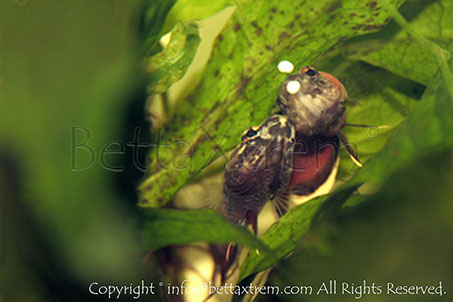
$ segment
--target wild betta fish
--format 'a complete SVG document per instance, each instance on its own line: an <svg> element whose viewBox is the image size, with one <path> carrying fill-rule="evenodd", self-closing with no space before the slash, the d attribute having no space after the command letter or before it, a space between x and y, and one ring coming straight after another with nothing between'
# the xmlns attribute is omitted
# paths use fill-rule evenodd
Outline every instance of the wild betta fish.
<svg viewBox="0 0 453 302"><path fill-rule="evenodd" d="M346 120L345 103L348 95L342 83L328 73L316 71L313 67L306 66L297 73L288 77L279 88L277 103L284 115L273 115L258 128L250 128L243 134L241 144L235 149L225 169L223 214L233 222L244 225L250 225L257 234L257 216L267 201L272 200L279 216L283 215L288 207L288 194L309 195L324 183L333 170L338 158L338 151L341 140L353 159L360 163L341 130ZM236 257L237 247L234 243L226 247L224 263L222 265L222 276L224 276Z"/></svg>
<svg viewBox="0 0 453 302"><path fill-rule="evenodd" d="M318 71L312 67L306 65L296 74L288 76L279 89L277 103L285 116L292 121L296 129L296 142L293 155L293 170L289 190L293 193L299 195L309 195L324 183L332 171L336 163L341 141L346 149L357 164L361 165L354 151L349 144L341 129L345 124L346 118L345 104L347 99L347 92L341 82L329 73Z"/></svg>
<svg viewBox="0 0 453 302"><path fill-rule="evenodd" d="M289 76L280 87L277 102L284 115L274 115L267 119L260 127L248 129L243 135L241 144L236 148L226 166L223 191L224 195L224 215L236 223L247 225L251 224L256 234L256 221L257 215L267 201L287 195L289 191L301 195L310 193L322 183L331 171L336 160L339 146L339 138L344 139L341 131L346 119L345 103L347 98L347 93L343 85L333 76L324 72L319 72L307 65L296 74Z"/></svg>
<svg viewBox="0 0 453 302"><path fill-rule="evenodd" d="M223 190L224 196L224 215L236 223L246 225L251 224L256 235L256 227L257 215L268 200L272 200L285 192L291 178L292 153L295 139L295 130L292 122L283 115L273 115L264 122L261 126L249 129L243 134L241 143L234 151L225 169Z"/></svg>
<svg viewBox="0 0 453 302"><path fill-rule="evenodd" d="M224 216L236 223L247 226L251 225L256 236L257 232L257 216L267 201L279 198L285 194L291 178L292 152L295 139L295 130L291 121L283 115L272 115L261 126L249 128L242 136L240 145L233 152L225 170L223 191L224 199L222 210ZM228 270L235 259L237 254L237 245L233 243L224 247L224 255L221 266L223 280Z"/></svg>

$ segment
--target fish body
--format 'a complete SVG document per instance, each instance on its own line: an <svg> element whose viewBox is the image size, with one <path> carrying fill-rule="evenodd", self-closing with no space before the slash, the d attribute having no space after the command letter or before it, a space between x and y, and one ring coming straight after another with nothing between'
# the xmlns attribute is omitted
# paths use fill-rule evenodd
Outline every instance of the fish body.
<svg viewBox="0 0 453 302"><path fill-rule="evenodd" d="M257 216L268 200L273 200L285 192L291 180L292 170L292 154L296 133L293 123L286 117L281 115L272 115L261 126L249 128L242 136L240 145L234 150L225 168L224 176L222 214L233 222L246 226L251 226L255 234L257 234ZM238 248L234 242L220 247L223 256L220 265L222 281L226 278L229 269L237 258Z"/></svg>
<svg viewBox="0 0 453 302"><path fill-rule="evenodd" d="M346 114L345 105L347 97L346 90L339 80L327 73L315 70L312 66L304 66L297 74L291 75L283 82L279 89L277 103L284 115L293 122L297 133L293 156L292 174L289 189L290 193L298 195L308 195L312 193L327 180L336 163L340 146L339 134L346 120Z"/></svg>
<svg viewBox="0 0 453 302"><path fill-rule="evenodd" d="M339 133L346 120L345 104L347 97L347 92L341 83L333 76L324 72L319 72L307 65L296 74L288 77L280 86L277 102L283 114L270 116L261 126L250 128L243 134L241 144L234 150L225 170L223 192L224 197L223 214L233 222L247 226L251 225L257 235L257 216L267 201L272 200L279 216L283 215L288 207L288 198L289 194L309 195L324 183L332 172L337 162L340 139ZM223 247L225 256L221 266L223 280L237 256L237 245L233 243Z"/></svg>
<svg viewBox="0 0 453 302"><path fill-rule="evenodd" d="M234 150L225 170L223 191L225 200L224 213L229 219L237 223L246 225L251 224L256 234L256 218L265 203L286 190L291 180L292 153L296 134L293 123L286 117L281 115L273 115L264 122L261 126L248 129L243 135L241 144Z"/></svg>

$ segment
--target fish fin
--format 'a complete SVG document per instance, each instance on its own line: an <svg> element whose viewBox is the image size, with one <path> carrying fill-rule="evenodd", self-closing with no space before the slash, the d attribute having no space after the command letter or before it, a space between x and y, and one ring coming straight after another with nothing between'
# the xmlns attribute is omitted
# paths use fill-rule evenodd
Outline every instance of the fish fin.
<svg viewBox="0 0 453 302"><path fill-rule="evenodd" d="M359 167L363 167L363 165L359 159L355 151L351 146L348 141L344 133L341 132L341 130L337 132L337 135L340 140L346 148L347 151L352 161Z"/></svg>
<svg viewBox="0 0 453 302"><path fill-rule="evenodd" d="M256 237L258 232L257 227L258 229L257 222L257 215L255 212L249 211L246 215L246 220L245 225L251 225L253 231L255 235Z"/></svg>
<svg viewBox="0 0 453 302"><path fill-rule="evenodd" d="M234 271L233 265L237 259L238 251L239 249L237 244L238 243L232 242L227 245L223 245L225 250L224 251L224 256L221 262L220 268L221 272L221 279L222 283L226 281L231 275ZM250 218L246 215L247 216L243 218L237 222L239 224L243 226L247 225ZM228 273L231 269L233 271L232 272L229 276Z"/></svg>
<svg viewBox="0 0 453 302"><path fill-rule="evenodd" d="M277 193L275 197L271 201L278 216L281 217L289 210L289 196L288 191L283 191L285 192L281 192Z"/></svg>
<svg viewBox="0 0 453 302"><path fill-rule="evenodd" d="M228 263L232 261L230 260L233 260L237 254L237 244L235 243L229 243L226 250L225 255L225 261Z"/></svg>
<svg viewBox="0 0 453 302"><path fill-rule="evenodd" d="M233 265L233 263L237 265L238 247L237 243L231 242L226 246L224 259L221 265L221 280L222 284L224 282L234 273L235 269ZM229 275L228 273L231 269L231 273Z"/></svg>
<svg viewBox="0 0 453 302"><path fill-rule="evenodd" d="M350 127L367 128L377 128L377 127L373 125L361 124L344 123L343 126L344 127Z"/></svg>

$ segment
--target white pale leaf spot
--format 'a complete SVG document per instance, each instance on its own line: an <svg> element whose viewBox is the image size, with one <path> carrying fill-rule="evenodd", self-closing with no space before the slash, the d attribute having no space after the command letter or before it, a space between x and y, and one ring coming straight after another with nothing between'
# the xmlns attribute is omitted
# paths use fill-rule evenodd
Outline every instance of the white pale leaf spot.
<svg viewBox="0 0 453 302"><path fill-rule="evenodd" d="M278 62L278 70L282 73L291 73L294 69L294 65L290 62L286 60L285 60Z"/></svg>

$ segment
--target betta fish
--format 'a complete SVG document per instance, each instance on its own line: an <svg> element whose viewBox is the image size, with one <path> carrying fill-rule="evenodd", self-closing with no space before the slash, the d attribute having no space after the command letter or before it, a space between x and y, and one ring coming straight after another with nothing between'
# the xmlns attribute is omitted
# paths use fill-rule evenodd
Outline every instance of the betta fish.
<svg viewBox="0 0 453 302"><path fill-rule="evenodd" d="M296 130L296 142L294 147L292 171L292 175L288 191L297 195L308 195L314 192L318 187L324 183L331 173L337 161L339 147L344 146L355 163L362 166L355 152L350 145L341 130L346 121L346 111L345 104L348 96L346 90L340 81L329 73L318 71L312 67L306 65L298 73L287 77L280 87L277 102L284 115L293 122Z"/></svg>

